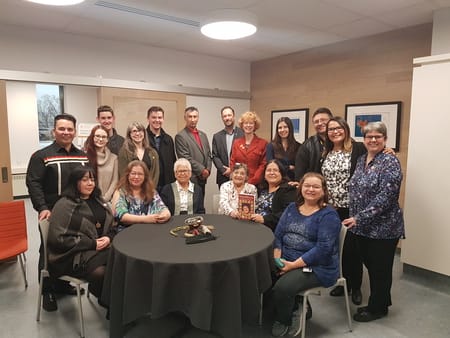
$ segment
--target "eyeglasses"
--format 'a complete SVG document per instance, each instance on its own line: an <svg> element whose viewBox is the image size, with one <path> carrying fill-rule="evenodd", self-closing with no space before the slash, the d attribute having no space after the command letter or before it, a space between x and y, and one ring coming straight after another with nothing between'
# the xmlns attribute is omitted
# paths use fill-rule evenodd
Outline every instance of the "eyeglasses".
<svg viewBox="0 0 450 338"><path fill-rule="evenodd" d="M129 176L130 175L131 176L135 176L139 177L144 176L144 173L136 172L130 172Z"/></svg>
<svg viewBox="0 0 450 338"><path fill-rule="evenodd" d="M379 140L384 138L386 136L382 135L366 135L363 137L367 140L373 140L371 139Z"/></svg>
<svg viewBox="0 0 450 338"><path fill-rule="evenodd" d="M337 132L335 131L339 132L343 130L344 130L344 128L340 126L337 127L329 128L328 128L327 132L330 133Z"/></svg>
<svg viewBox="0 0 450 338"><path fill-rule="evenodd" d="M99 135L94 135L94 138L99 139L107 139L108 137L109 136Z"/></svg>
<svg viewBox="0 0 450 338"><path fill-rule="evenodd" d="M129 133L133 134L137 134L141 132L143 132L143 130L131 130L131 132Z"/></svg>
<svg viewBox="0 0 450 338"><path fill-rule="evenodd" d="M190 172L191 172L191 170L183 169L179 170L176 170L176 173L179 174L186 174Z"/></svg>
<svg viewBox="0 0 450 338"><path fill-rule="evenodd" d="M313 120L313 124L316 125L323 124L329 121L329 119L322 119L324 118L321 119Z"/></svg>
<svg viewBox="0 0 450 338"><path fill-rule="evenodd" d="M303 183L302 188L307 189L312 189L317 190L322 189L322 186L318 185L304 184Z"/></svg>

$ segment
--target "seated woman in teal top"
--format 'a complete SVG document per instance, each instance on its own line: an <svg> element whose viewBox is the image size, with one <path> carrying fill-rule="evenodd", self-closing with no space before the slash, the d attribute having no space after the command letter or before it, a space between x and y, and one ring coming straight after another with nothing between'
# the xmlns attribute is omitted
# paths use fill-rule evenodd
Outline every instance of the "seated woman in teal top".
<svg viewBox="0 0 450 338"><path fill-rule="evenodd" d="M112 204L113 211L120 224L119 229L120 230L129 225L137 223L165 223L170 219L171 213L162 200L155 188L154 184L150 178L146 163L136 160L129 163L122 178L120 179L118 187L113 195Z"/></svg>

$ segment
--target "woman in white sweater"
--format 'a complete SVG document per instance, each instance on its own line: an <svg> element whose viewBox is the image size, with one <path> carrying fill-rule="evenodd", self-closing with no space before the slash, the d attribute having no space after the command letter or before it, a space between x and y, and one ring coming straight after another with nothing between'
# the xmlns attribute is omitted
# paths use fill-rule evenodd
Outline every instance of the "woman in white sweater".
<svg viewBox="0 0 450 338"><path fill-rule="evenodd" d="M219 213L220 214L228 215L234 218L242 218L239 210L239 195L242 194L253 195L255 200L257 196L257 191L256 187L252 184L247 183L248 177L248 170L246 164L237 163L233 166L230 178L231 176L231 180L226 182L221 185L220 190Z"/></svg>
<svg viewBox="0 0 450 338"><path fill-rule="evenodd" d="M97 125L92 130L85 143L85 148L89 161L90 165L95 171L98 182L98 186L101 190L103 199L107 202L110 202L118 181L118 160L117 156L109 150L106 146L108 142L108 132L103 126Z"/></svg>

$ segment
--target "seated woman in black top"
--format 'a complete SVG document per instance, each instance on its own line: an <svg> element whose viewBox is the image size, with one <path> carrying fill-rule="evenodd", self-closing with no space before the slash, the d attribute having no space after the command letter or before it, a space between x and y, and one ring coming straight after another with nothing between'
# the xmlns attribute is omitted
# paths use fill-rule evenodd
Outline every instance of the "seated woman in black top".
<svg viewBox="0 0 450 338"><path fill-rule="evenodd" d="M264 224L273 230L275 229L283 211L288 205L296 200L297 188L288 184L287 171L280 161L275 159L269 161L266 165L264 173L264 179L259 188L259 195L256 202L256 208L255 213L250 217L253 221Z"/></svg>
<svg viewBox="0 0 450 338"><path fill-rule="evenodd" d="M54 206L50 219L48 242L49 270L54 277L66 274L85 279L89 282L89 291L98 298L101 294L104 274L109 252L109 247L114 234L113 217L111 210L102 199L100 189L97 187L93 169L85 166L75 168L70 174L68 184L61 197Z"/></svg>
<svg viewBox="0 0 450 338"><path fill-rule="evenodd" d="M200 186L190 181L192 174L191 164L186 158L179 158L174 164L174 170L176 181L166 185L162 188L160 196L172 215L189 214L203 214L205 213L203 193Z"/></svg>

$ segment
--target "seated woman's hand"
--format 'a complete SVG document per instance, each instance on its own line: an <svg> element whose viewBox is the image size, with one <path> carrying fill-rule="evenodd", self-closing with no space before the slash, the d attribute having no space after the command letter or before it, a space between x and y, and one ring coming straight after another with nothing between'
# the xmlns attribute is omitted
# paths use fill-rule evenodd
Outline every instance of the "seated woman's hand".
<svg viewBox="0 0 450 338"><path fill-rule="evenodd" d="M231 217L236 219L240 217L240 213L236 210L234 210L230 212L229 215Z"/></svg>
<svg viewBox="0 0 450 338"><path fill-rule="evenodd" d="M167 209L166 209L155 215L156 217L156 223L164 223L168 221L170 219L171 215L169 210Z"/></svg>
<svg viewBox="0 0 450 338"><path fill-rule="evenodd" d="M104 236L97 239L96 240L97 245L96 248L97 251L100 251L108 247L110 243L110 238L106 236Z"/></svg>
<svg viewBox="0 0 450 338"><path fill-rule="evenodd" d="M251 219L252 221L260 223L264 223L264 219L262 215L258 214L252 214Z"/></svg>
<svg viewBox="0 0 450 338"><path fill-rule="evenodd" d="M297 262L293 262L282 259L283 264L284 262L284 267L280 269L279 270L279 274L281 275L286 273L290 271L298 268L298 267L296 263Z"/></svg>

